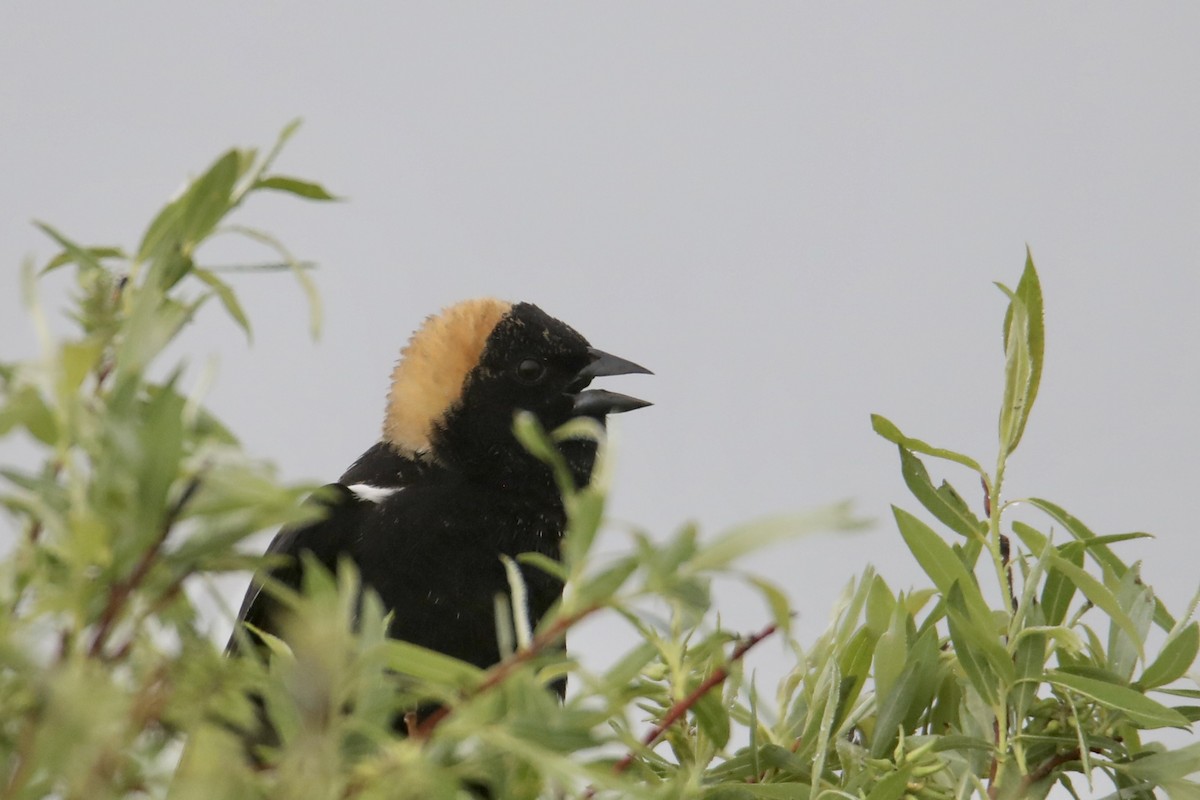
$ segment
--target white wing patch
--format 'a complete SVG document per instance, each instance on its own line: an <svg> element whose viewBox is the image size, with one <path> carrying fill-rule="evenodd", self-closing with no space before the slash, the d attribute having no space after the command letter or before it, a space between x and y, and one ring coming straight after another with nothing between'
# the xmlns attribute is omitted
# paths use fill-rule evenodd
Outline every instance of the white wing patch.
<svg viewBox="0 0 1200 800"><path fill-rule="evenodd" d="M397 487L386 488L374 486L363 483L348 485L348 489L360 500L378 504L382 502L400 489Z"/></svg>

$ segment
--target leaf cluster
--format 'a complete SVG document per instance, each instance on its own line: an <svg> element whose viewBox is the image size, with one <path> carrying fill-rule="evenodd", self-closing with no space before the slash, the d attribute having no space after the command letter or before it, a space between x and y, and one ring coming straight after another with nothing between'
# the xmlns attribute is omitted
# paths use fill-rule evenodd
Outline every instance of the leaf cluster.
<svg viewBox="0 0 1200 800"><path fill-rule="evenodd" d="M930 584L896 592L870 568L846 587L825 633L810 644L795 641L786 589L738 567L740 556L799 534L861 527L846 505L748 523L709 538L688 524L666 537L629 530L627 548L612 557L597 554L612 466L600 429L585 419L545 432L531 416L518 416L515 434L556 472L569 520L560 560L529 553L507 564L511 592L496 598L497 637L506 658L486 671L386 636L387 612L346 564L331 575L310 564L301 592L272 588L293 613L283 637L248 630L268 646L225 658L196 602L218 574L263 565L238 545L254 532L303 521L316 512L299 501L310 487L282 486L269 465L250 459L162 353L210 298L249 334L250 322L232 287L203 256L205 241L228 232L268 245L310 290L306 268L271 236L228 220L257 191L280 191L315 201L333 197L318 184L271 172L291 125L267 156L231 149L157 213L136 249L82 246L43 225L61 250L41 271L75 268L74 334L61 340L44 333L38 360L0 365L0 435L24 435L40 447L44 462L32 469L4 467L0 502L23 530L0 574L0 776L0 798L302 798L619 797L667 799L1040 797L1072 775L1106 775L1121 797L1198 797L1199 744L1169 749L1146 734L1197 719L1196 688L1179 684L1196 661L1200 630L1188 612L1175 618L1119 552L1146 534L1098 535L1050 500L1003 498L1004 467L1023 437L1042 374L1044 339L1041 289L1031 257L1009 301L1004 323L1005 380L995 467L907 436L884 417L873 417L874 430L897 447L903 479L932 523L896 507L895 525ZM578 662L563 645L569 631L600 614L627 624L632 644L600 666ZM763 626L755 632L728 631L713 611L712 582L719 576L745 581L763 599ZM770 636L784 642L795 664L774 691L761 692L745 660ZM564 582L562 602L532 629L521 601L530 569ZM556 445L581 436L601 443L593 481L576 487ZM935 482L923 459L933 458L984 486L982 515L947 481ZM35 323L46 329L29 267L26 290ZM247 741L260 717L269 722L271 740ZM1033 522L1013 517L1022 506L1041 515ZM567 679L565 703L547 688ZM440 710L419 719L410 711L435 705Z"/></svg>

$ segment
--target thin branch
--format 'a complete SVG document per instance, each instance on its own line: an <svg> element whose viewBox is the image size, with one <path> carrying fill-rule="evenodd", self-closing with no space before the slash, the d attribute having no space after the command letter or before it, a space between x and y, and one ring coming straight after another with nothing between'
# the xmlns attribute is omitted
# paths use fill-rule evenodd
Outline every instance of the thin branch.
<svg viewBox="0 0 1200 800"><path fill-rule="evenodd" d="M531 660L559 641L570 628L586 617L601 609L602 605L597 604L588 606L573 614L561 618L544 631L533 638L528 647L517 651L488 670L483 681L464 697L464 701L479 696L503 683L517 668ZM452 708L444 705L439 707L410 731L417 738L425 738L452 712Z"/></svg>
<svg viewBox="0 0 1200 800"><path fill-rule="evenodd" d="M175 578L167 588L144 612L139 615L138 621L134 623L135 632L106 660L113 661L121 661L128 655L135 641L136 635L136 629L141 622L162 612L181 592L185 581L195 573L192 567L184 570L182 574Z"/></svg>
<svg viewBox="0 0 1200 800"><path fill-rule="evenodd" d="M996 779L998 770L999 752L1000 724L998 716L993 722L994 741L996 748L990 764L988 777L987 792L989 800L996 800L998 793L998 787L996 783Z"/></svg>
<svg viewBox="0 0 1200 800"><path fill-rule="evenodd" d="M659 723L643 737L642 745L647 748L651 747L671 726L686 714L702 697L727 679L733 666L752 648L777 631L777 625L773 623L742 641L734 650L727 662L712 673L692 692L672 705ZM628 769L636 756L631 750L613 768L614 773L619 774Z"/></svg>
<svg viewBox="0 0 1200 800"><path fill-rule="evenodd" d="M155 541L145 552L126 579L115 583L110 589L106 605L101 614L99 625L88 652L89 657L97 657L101 655L104 647L129 597L145 578L155 562L170 531L178 519L184 507L196 493L200 485L200 476L195 476L189 482L180 496L170 508Z"/></svg>
<svg viewBox="0 0 1200 800"><path fill-rule="evenodd" d="M1035 784L1051 776L1054 771L1065 764L1081 760L1082 756L1081 748L1077 747L1066 752L1050 757L1031 772L1023 777L1018 795L1022 796ZM1104 749L1100 747L1089 747L1089 752L1098 753L1103 753Z"/></svg>

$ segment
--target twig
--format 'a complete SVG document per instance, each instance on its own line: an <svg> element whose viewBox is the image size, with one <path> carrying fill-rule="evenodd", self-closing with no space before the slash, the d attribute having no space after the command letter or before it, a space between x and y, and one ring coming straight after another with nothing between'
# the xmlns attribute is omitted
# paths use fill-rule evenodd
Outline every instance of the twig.
<svg viewBox="0 0 1200 800"><path fill-rule="evenodd" d="M601 609L602 605L597 604L588 606L571 615L560 618L550 627L533 638L528 647L517 651L488 670L483 681L462 699L467 700L478 696L494 688L502 683L521 665L531 660L560 639L568 629L593 613ZM417 738L427 738L436 726L452 712L452 708L442 705L435 710L410 732Z"/></svg>
<svg viewBox="0 0 1200 800"><path fill-rule="evenodd" d="M138 622L134 624L135 629L140 622L153 616L165 609L167 605L181 593L184 582L195 573L192 568L188 568L172 582L167 588L139 617ZM118 661L123 660L132 648L136 636L136 632L126 640L124 644L111 654L107 660Z"/></svg>
<svg viewBox="0 0 1200 800"><path fill-rule="evenodd" d="M1023 777L1018 795L1022 796L1035 784L1049 777L1055 769L1073 761L1081 760L1082 754L1080 748L1076 747L1066 752L1050 757L1031 772ZM1103 747L1088 747L1089 752L1098 753L1104 753Z"/></svg>
<svg viewBox="0 0 1200 800"><path fill-rule="evenodd" d="M999 718L995 718L993 722L994 741L997 749L993 756L989 769L987 793L990 800L996 800L998 793L998 788L996 784L996 780L998 769L999 754L1000 724Z"/></svg>
<svg viewBox="0 0 1200 800"><path fill-rule="evenodd" d="M734 664L741 660L748 651L777 630L777 625L773 623L744 640L735 648L728 661L712 673L694 690L686 696L672 705L659 723L643 737L642 745L647 748L651 747L673 724L681 718L706 694L727 679ZM631 751L613 766L613 771L618 775L630 767L636 755Z"/></svg>
<svg viewBox="0 0 1200 800"><path fill-rule="evenodd" d="M200 485L200 476L195 476L190 481L180 496L169 510L155 541L146 551L125 580L115 583L110 589L106 605L101 615L99 624L88 652L89 657L96 657L100 656L116 622L129 597L145 578L152 567L168 535L188 501L193 497Z"/></svg>

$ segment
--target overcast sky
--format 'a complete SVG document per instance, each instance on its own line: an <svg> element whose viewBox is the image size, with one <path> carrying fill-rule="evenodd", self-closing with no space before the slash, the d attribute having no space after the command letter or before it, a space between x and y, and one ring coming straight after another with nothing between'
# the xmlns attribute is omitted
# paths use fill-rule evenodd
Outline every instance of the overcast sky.
<svg viewBox="0 0 1200 800"><path fill-rule="evenodd" d="M0 247L0 358L30 354L35 347L15 289L19 261L55 250L28 222L43 218L79 241L134 245L154 210L228 145L267 145L290 118L306 118L278 170L319 179L348 201L323 207L277 198L250 203L241 219L273 230L301 257L317 260L328 325L317 345L307 340L304 296L286 276L239 276L236 285L257 328L252 348L215 308L185 336L182 349L196 370L215 355L220 375L209 401L254 454L277 462L287 479L332 480L378 436L388 375L399 349L424 316L461 298L488 294L533 302L577 328L597 346L647 365L657 373L606 382L657 404L622 418L613 514L659 532L695 518L709 534L739 520L851 498L879 524L866 534L809 538L750 562L786 587L801 611L801 637L816 636L840 587L873 562L896 589L924 582L890 522L889 503L916 510L899 479L896 449L870 432L869 413L884 413L909 433L993 463L1002 375L1002 296L991 281L1016 282L1028 242L1042 274L1047 320L1046 368L1037 407L1008 473L1008 495L1052 498L1103 534L1146 529L1159 537L1119 547L1177 611L1196 589L1200 366L1200 224L1200 6L1124 4L718 4L682 3L526 4L247 2L100 4L5 3L0 13ZM736 629L760 628L767 614L756 600L726 596L723 618ZM573 638L577 652L603 654L620 628L597 626ZM936 468L978 507L978 491L966 474ZM764 647L757 663L767 669L781 651ZM5 461L28 452L4 443Z"/></svg>

